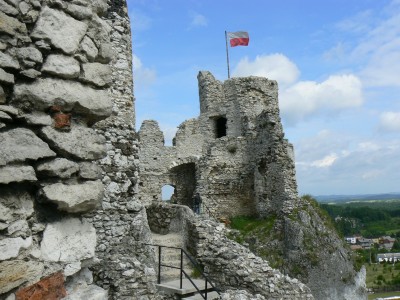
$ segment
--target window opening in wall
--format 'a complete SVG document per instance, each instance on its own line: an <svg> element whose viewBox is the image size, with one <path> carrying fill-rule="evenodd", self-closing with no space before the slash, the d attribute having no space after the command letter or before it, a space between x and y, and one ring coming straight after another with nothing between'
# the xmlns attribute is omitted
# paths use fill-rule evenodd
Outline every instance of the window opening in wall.
<svg viewBox="0 0 400 300"><path fill-rule="evenodd" d="M220 117L215 120L216 136L216 138L220 138L226 136L227 134L227 129L226 127L227 123L227 119L224 117Z"/></svg>
<svg viewBox="0 0 400 300"><path fill-rule="evenodd" d="M174 186L170 185L164 185L162 188L162 200L165 201L170 202L174 202L175 188Z"/></svg>

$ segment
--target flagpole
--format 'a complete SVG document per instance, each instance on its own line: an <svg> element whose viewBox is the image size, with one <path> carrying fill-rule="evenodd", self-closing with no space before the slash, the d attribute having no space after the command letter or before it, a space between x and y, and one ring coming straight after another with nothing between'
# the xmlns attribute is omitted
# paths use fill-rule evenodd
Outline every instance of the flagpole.
<svg viewBox="0 0 400 300"><path fill-rule="evenodd" d="M230 75L229 60L228 46L227 35L227 31L225 31L226 47L227 64L228 75L228 79L230 79Z"/></svg>

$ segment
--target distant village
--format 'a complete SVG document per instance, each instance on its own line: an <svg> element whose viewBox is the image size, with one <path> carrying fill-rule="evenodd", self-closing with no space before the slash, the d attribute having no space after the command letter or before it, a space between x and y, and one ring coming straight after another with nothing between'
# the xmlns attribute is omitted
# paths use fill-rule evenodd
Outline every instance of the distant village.
<svg viewBox="0 0 400 300"><path fill-rule="evenodd" d="M377 244L378 249L382 250L391 251L395 242L396 242L396 238L393 238L389 236L384 236L376 238L365 238L361 236L353 236L351 237L346 237L345 240L350 246L353 251L360 250L366 250L374 248ZM378 253L376 259L377 262L395 262L400 261L400 253L395 253L388 252L384 253Z"/></svg>

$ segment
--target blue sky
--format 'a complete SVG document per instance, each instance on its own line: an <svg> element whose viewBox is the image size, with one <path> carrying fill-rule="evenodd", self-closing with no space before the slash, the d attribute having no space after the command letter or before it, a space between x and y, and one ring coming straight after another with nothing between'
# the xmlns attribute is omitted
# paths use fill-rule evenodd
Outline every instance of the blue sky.
<svg viewBox="0 0 400 300"><path fill-rule="evenodd" d="M227 0L127 0L132 26L134 65L134 90L136 101L136 129L144 119L153 119L158 121L168 143L175 134L176 127L186 119L199 116L197 76L199 70L209 70L220 80L227 80L226 54L224 31L247 31L251 37L249 47L229 48L231 76L262 76L278 81L280 91L279 98L281 114L286 136L295 146L297 179L300 194L310 193L314 195L400 192L400 0L283 0L279 1L253 0L243 1Z"/></svg>

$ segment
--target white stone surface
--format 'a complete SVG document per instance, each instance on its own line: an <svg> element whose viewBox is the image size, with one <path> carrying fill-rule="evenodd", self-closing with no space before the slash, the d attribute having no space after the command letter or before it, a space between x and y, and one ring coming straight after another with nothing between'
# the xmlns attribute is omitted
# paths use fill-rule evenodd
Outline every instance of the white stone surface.
<svg viewBox="0 0 400 300"><path fill-rule="evenodd" d="M71 213L78 213L87 212L94 209L101 204L104 188L100 180L95 181L90 181L79 184L70 185L59 183L53 184L46 186L42 189L43 195L46 199L46 200L57 204L59 210L65 211Z"/></svg>
<svg viewBox="0 0 400 300"><path fill-rule="evenodd" d="M7 223L12 222L18 220L26 219L32 215L34 211L33 208L33 203L34 199L29 193L22 191L16 191L12 189L7 190L3 190L0 194L0 221L7 222Z"/></svg>
<svg viewBox="0 0 400 300"><path fill-rule="evenodd" d="M44 72L67 79L71 78L75 78L79 76L80 72L80 66L78 61L72 57L67 56L59 54L50 54L47 58L42 68L42 72Z"/></svg>
<svg viewBox="0 0 400 300"><path fill-rule="evenodd" d="M2 20L2 22L0 22L0 32L3 32L12 36L15 36L24 35L27 33L27 29L25 24L20 22L18 19L10 17L2 12L0 12L0 20Z"/></svg>
<svg viewBox="0 0 400 300"><path fill-rule="evenodd" d="M76 125L72 125L70 131L66 132L58 131L49 126L42 128L41 132L42 132L45 138L53 147L66 156L71 156L83 160L90 160L102 158L105 154L105 138L97 134L93 129L86 127Z"/></svg>
<svg viewBox="0 0 400 300"><path fill-rule="evenodd" d="M77 82L58 79L47 78L45 79L38 79L34 82L29 84L16 84L14 88L14 96L13 103L18 104L30 105L31 106L38 110L47 111L48 108L58 102L62 102L62 105L64 112L72 111L98 119L102 119L111 115L112 109L112 105L111 100L106 91L102 90L96 90Z"/></svg>
<svg viewBox="0 0 400 300"><path fill-rule="evenodd" d="M106 65L99 63L87 63L82 65L82 69L83 71L82 75L82 79L87 82L94 84L97 86L101 87L106 86L110 84L112 79L111 74L112 76L111 68L107 65Z"/></svg>
<svg viewBox="0 0 400 300"><path fill-rule="evenodd" d="M0 53L0 67L3 68L7 68L20 69L20 66L17 60L13 57L8 54L1 52ZM1 15L0 13L0 17L1 19ZM1 25L1 21L0 23Z"/></svg>
<svg viewBox="0 0 400 300"><path fill-rule="evenodd" d="M94 61L98 54L98 50L92 39L86 36L82 39L81 46L82 50L86 55L89 61Z"/></svg>
<svg viewBox="0 0 400 300"><path fill-rule="evenodd" d="M78 48L79 44L87 29L87 25L83 22L77 20L60 11L46 7L41 10L39 18L31 35L33 37L37 39L44 39L49 40L52 45L57 48L62 50L64 53L71 54L75 52Z"/></svg>
<svg viewBox="0 0 400 300"><path fill-rule="evenodd" d="M57 222L48 224L43 234L43 239L41 245L42 258L46 261L50 261L75 262L94 257L96 242L96 233L93 225L84 220L80 220L77 218L68 218Z"/></svg>
<svg viewBox="0 0 400 300"><path fill-rule="evenodd" d="M30 130L22 128L18 128L3 132L0 132L0 167L11 162L20 162L24 161L28 159L32 160L36 160L40 158L49 157L55 156L55 153L50 149L48 145L39 138Z"/></svg>
<svg viewBox="0 0 400 300"><path fill-rule="evenodd" d="M27 124L32 125L39 125L48 126L52 124L52 120L50 116L47 114L40 112L33 112L30 114L26 114L21 116L22 120L23 118Z"/></svg>
<svg viewBox="0 0 400 300"><path fill-rule="evenodd" d="M25 239L18 237L16 238L7 238L0 240L0 261L6 260L17 257L19 253L22 248L26 249L30 247L32 244L32 237L29 237Z"/></svg>
<svg viewBox="0 0 400 300"><path fill-rule="evenodd" d="M14 75L7 72L0 68L0 83L10 84L14 84Z"/></svg>
<svg viewBox="0 0 400 300"><path fill-rule="evenodd" d="M56 158L56 159L38 164L36 167L36 170L40 176L45 176L64 178L70 178L72 174L73 174L79 171L79 165L76 163L67 159L63 158Z"/></svg>
<svg viewBox="0 0 400 300"><path fill-rule="evenodd" d="M0 167L0 184L7 184L13 182L19 182L30 181L32 182L37 181L36 175L34 170L33 167L29 166L6 166L4 167Z"/></svg>

